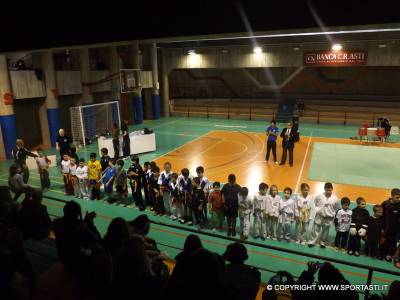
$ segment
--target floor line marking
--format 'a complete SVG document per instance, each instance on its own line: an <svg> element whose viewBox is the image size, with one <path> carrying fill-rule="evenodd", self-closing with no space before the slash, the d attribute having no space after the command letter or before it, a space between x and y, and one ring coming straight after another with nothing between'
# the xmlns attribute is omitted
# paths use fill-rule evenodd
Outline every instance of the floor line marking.
<svg viewBox="0 0 400 300"><path fill-rule="evenodd" d="M157 160L165 156L166 156L171 153L182 147L192 143L200 139L205 137L212 132L214 131L212 130L200 135L196 138L191 140L184 144L180 145L169 151L161 155L154 158L154 160Z"/></svg>
<svg viewBox="0 0 400 300"><path fill-rule="evenodd" d="M304 170L305 164L307 158L309 147L311 143L313 131L312 131L309 137L309 139L306 150L303 160L302 164L298 177L295 189L295 193L297 193L302 176Z"/></svg>
<svg viewBox="0 0 400 300"><path fill-rule="evenodd" d="M162 124L156 125L158 126L150 127L153 129L162 127L172 124L174 124L180 121L182 119L178 119L176 120Z"/></svg>

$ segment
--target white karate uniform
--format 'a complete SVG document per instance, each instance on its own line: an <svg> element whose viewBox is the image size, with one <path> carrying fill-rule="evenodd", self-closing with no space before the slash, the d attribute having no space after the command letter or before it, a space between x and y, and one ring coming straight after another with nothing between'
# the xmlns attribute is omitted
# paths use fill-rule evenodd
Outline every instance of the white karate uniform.
<svg viewBox="0 0 400 300"><path fill-rule="evenodd" d="M315 216L311 238L309 244L313 245L319 241L320 245L324 245L327 243L329 236L329 231L330 227L334 220L336 213L341 207L340 201L337 196L333 194L328 198L325 196L325 192L316 196L314 200L315 208Z"/></svg>
<svg viewBox="0 0 400 300"><path fill-rule="evenodd" d="M291 226L293 222L295 219L295 211L296 213L295 203L293 199L291 198L289 199L281 198L279 204L278 230L280 239L284 239L288 240L290 239L291 231Z"/></svg>
<svg viewBox="0 0 400 300"><path fill-rule="evenodd" d="M238 196L238 202L240 225L241 232L242 236L247 237L249 236L250 226L250 218L253 206L253 204L250 196L244 197L242 197L239 193Z"/></svg>
<svg viewBox="0 0 400 300"><path fill-rule="evenodd" d="M266 237L266 211L267 199L267 195L261 195L258 191L258 193L254 195L253 208L254 214L253 233L254 237Z"/></svg>
<svg viewBox="0 0 400 300"><path fill-rule="evenodd" d="M307 229L308 229L311 212L311 208L313 199L314 198L310 195L304 198L301 194L297 196L297 198L295 202L296 206L296 212L295 216L298 217L296 221L296 238L298 242L306 242L307 240Z"/></svg>
<svg viewBox="0 0 400 300"><path fill-rule="evenodd" d="M163 202L166 215L170 215L171 213L171 202L170 195L169 191L163 191L162 195L163 199ZM170 176L172 173L171 171L167 173L165 170L161 172L157 183L160 185L160 189L162 185L163 187L163 181L168 181L167 187L169 184Z"/></svg>
<svg viewBox="0 0 400 300"><path fill-rule="evenodd" d="M89 197L88 186L88 168L86 165L82 167L78 166L76 169L76 175L78 179L78 197L80 198L84 198L84 199Z"/></svg>
<svg viewBox="0 0 400 300"><path fill-rule="evenodd" d="M277 228L279 213L279 204L281 200L281 198L278 194L274 197L268 194L267 199L266 212L268 217L267 220L267 238L269 237L275 240L277 239Z"/></svg>

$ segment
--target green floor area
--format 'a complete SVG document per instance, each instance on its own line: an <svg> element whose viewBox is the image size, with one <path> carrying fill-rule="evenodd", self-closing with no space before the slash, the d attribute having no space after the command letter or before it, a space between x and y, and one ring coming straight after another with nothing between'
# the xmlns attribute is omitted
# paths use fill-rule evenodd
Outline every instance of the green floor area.
<svg viewBox="0 0 400 300"><path fill-rule="evenodd" d="M257 121L170 117L155 121L146 121L141 125L131 126L130 130L140 129L146 127L154 130L156 134L157 152L139 155L141 162L150 161L179 147L198 137L207 133L212 130L224 130L231 131L238 130L250 132L264 132L269 123ZM274 271L287 270L298 276L306 267L308 258L297 255L292 255L283 251L268 250L262 247L248 246L249 254L248 264ZM96 223L102 233L104 233L111 219L118 216L130 220L139 215L139 211L134 208L119 207L96 201L86 201L75 199L81 204L84 211L95 211L99 214ZM306 253L310 253L343 260L355 262L368 266L372 265L390 270L396 270L391 264L364 257L355 258L328 248L323 250L317 247L311 249L292 243L272 241L265 241L266 244L281 247L285 249L294 249ZM182 248L185 238L190 232L184 230L185 224L182 229L172 229L164 226L154 225L150 235L160 243L160 248L173 258L180 251L174 248ZM300 124L300 131L302 136L313 136L335 138L348 138L357 134L357 126L347 126ZM64 196L60 170L56 168L50 168L50 174L52 187L45 195L64 200L72 200L71 196ZM367 270L353 268L343 265L337 265L340 269L348 272L344 275L353 283L366 283ZM224 234L219 238L201 235L204 245L210 250L222 253L229 242L223 238ZM45 199L49 212L55 216L61 216L63 203L53 200ZM12 161L5 161L0 163L0 184L7 184L8 174L8 168ZM392 281L395 277L385 274L374 274L373 282L377 284L386 284ZM78 156L88 159L90 152L98 153L97 142L85 148L78 151ZM40 183L37 171L32 171L29 182L32 186L39 187ZM154 216L147 211L151 219L164 222L173 222L168 219ZM267 271L263 271L263 281L267 281L273 273ZM55 149L46 150L46 154L57 154ZM277 124L280 129L284 128L285 124ZM332 240L334 233L332 228L331 235Z"/></svg>
<svg viewBox="0 0 400 300"><path fill-rule="evenodd" d="M398 178L400 178L400 169L393 166L400 166L400 149L379 147L360 145L352 145L316 142L313 147L311 165L309 171L309 179L319 181L330 181L336 183L348 184L361 186L391 189L398 186Z"/></svg>
<svg viewBox="0 0 400 300"><path fill-rule="evenodd" d="M303 256L286 253L285 249L290 249L299 251L305 253L319 255L328 258L339 259L348 262L355 262L367 267L371 265L389 270L396 270L391 264L381 261L361 256L357 258L343 253L337 252L330 248L322 249L318 247L311 248L291 242L266 240L262 242L249 237L249 241L257 242L263 244L277 247L281 247L283 251L272 250L261 247L247 245L249 256L248 264L261 268L263 282L267 282L274 272L281 270L287 270L298 277L306 267L306 263L312 259ZM149 218L157 222L177 225L182 229L176 229L161 225L152 224L149 236L155 239L159 244L159 248L168 256L173 258L178 254L183 247L185 238L192 233L184 229L195 229L194 227L186 225L180 225L166 217L155 216L149 211L145 211ZM104 202L92 201L76 199L81 205L84 211L96 211L98 216L95 220L96 225L102 234L106 232L108 225L113 217L122 217L127 220L131 220L143 213L135 208L127 208L108 204ZM219 233L220 237L212 237L201 233L204 232L212 232L209 230L198 231L204 247L210 250L221 254L225 251L226 247L231 241L225 239L225 233ZM368 273L366 269L351 267L339 264L335 264L344 274L347 279L354 284L365 284ZM44 202L48 207L48 211L53 217L62 215L62 211L63 203L45 198ZM396 279L396 276L374 273L372 283L381 285L387 284Z"/></svg>

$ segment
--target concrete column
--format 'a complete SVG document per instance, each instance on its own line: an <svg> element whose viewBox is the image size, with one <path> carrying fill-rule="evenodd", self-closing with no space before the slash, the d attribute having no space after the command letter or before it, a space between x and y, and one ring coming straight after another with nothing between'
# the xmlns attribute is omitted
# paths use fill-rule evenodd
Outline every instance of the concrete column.
<svg viewBox="0 0 400 300"><path fill-rule="evenodd" d="M11 89L9 74L8 69L6 56L0 54L0 123L5 153L6 158L13 158L11 153L16 141L17 137L16 118L14 113L13 104L13 97Z"/></svg>
<svg viewBox="0 0 400 300"><path fill-rule="evenodd" d="M46 97L43 105L43 109L42 106L39 111L41 123L42 131L42 139L43 147L47 149L50 145L55 147L58 131L60 127L61 129L60 113L58 101L58 91L56 83L55 71L54 64L53 55L52 51L47 51L41 52L41 61L44 74L46 89Z"/></svg>
<svg viewBox="0 0 400 300"><path fill-rule="evenodd" d="M152 105L153 113L153 119L157 120L160 119L160 99L159 92L158 71L157 51L157 47L155 43L152 45L151 52L152 73L153 85Z"/></svg>
<svg viewBox="0 0 400 300"><path fill-rule="evenodd" d="M143 122L143 106L142 91L141 86L135 94L134 93L135 111L135 123L138 124L142 124ZM140 69L139 54L139 45L138 43L134 43L132 47L133 53L133 68L136 69Z"/></svg>
<svg viewBox="0 0 400 300"><path fill-rule="evenodd" d="M82 105L93 104L93 96L91 91L91 87L88 85L91 81L91 72L89 54L89 48L79 49L79 54L80 68L82 84L82 94L80 104ZM82 110L83 117L87 120L86 126L87 132L95 132L96 124L96 120L94 115L94 111L92 107L89 107Z"/></svg>
<svg viewBox="0 0 400 300"><path fill-rule="evenodd" d="M143 89L143 93L144 105L144 118L148 120L153 119L153 115L152 104L153 94L151 89Z"/></svg>
<svg viewBox="0 0 400 300"><path fill-rule="evenodd" d="M112 79L111 98L113 100L117 100L119 101L121 97L120 88L120 81L119 72L123 67L123 62L121 59L116 46L112 46L114 47L110 47L110 73L113 74L117 74L113 80Z"/></svg>
<svg viewBox="0 0 400 300"><path fill-rule="evenodd" d="M82 91L81 103L84 104L89 104L93 103L93 96L91 91L91 87L87 85L87 84L91 82L91 74L89 55L89 48L79 49L79 55L80 67L82 83L83 84Z"/></svg>
<svg viewBox="0 0 400 300"><path fill-rule="evenodd" d="M169 103L170 99L169 90L169 74L170 70L167 62L166 61L166 53L164 49L163 48L162 57L162 100L163 116L165 117L169 117L170 115Z"/></svg>

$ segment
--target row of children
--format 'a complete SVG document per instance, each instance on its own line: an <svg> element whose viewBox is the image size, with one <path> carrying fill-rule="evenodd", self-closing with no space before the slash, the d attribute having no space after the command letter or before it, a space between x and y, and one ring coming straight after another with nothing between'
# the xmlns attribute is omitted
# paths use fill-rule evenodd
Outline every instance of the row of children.
<svg viewBox="0 0 400 300"><path fill-rule="evenodd" d="M384 256L389 261L394 254L400 231L400 189L392 189L392 197L381 205L374 206L372 217L366 209L366 201L362 198L357 198L357 208L349 210L350 200L346 197L341 200L333 193L333 186L330 182L325 184L323 193L315 196L310 195L310 187L305 183L301 184L301 193L294 198L291 188L285 188L281 197L275 184L270 187L265 183L260 183L258 192L251 198L247 188L238 186L234 173L228 176L228 181L222 188L219 182L210 183L204 173L204 168L200 166L196 168L196 177L192 176L187 168L182 169L179 175L173 172L171 164L166 161L162 173L155 162L145 162L142 169L137 156L131 156L132 163L126 173L123 168L125 162L120 160L115 163L107 154L107 149L102 149L102 156L100 162L96 160L96 154L92 153L88 167L88 179L92 198L100 199L100 182L103 181L105 192L112 201L113 184L117 193L117 201L128 204L128 180L131 187L133 203L143 210L147 204L156 215L168 215L171 219L190 225L196 224L200 229L208 225L208 212L211 213L211 227L214 231L223 229L223 224L226 217L228 236L236 236L236 221L239 216L240 223L240 234L242 239L247 239L250 233L250 220L253 215L253 238L291 241L292 237L297 243L306 244L311 247L318 243L324 249L329 240L329 231L332 225L336 225L335 247L347 249L349 255L360 255L361 240L366 241L366 254L380 258ZM310 224L312 228L311 233L307 233ZM291 235L294 224L295 234ZM145 202L142 196L142 188L144 192ZM79 163L85 168L83 160Z"/></svg>

